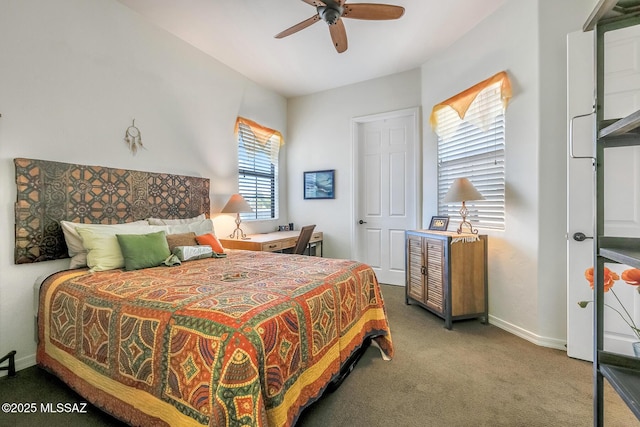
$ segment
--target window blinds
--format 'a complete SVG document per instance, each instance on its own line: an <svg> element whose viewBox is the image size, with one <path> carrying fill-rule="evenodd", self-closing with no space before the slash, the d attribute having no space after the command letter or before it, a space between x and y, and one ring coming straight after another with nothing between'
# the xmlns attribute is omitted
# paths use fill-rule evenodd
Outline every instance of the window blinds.
<svg viewBox="0 0 640 427"><path fill-rule="evenodd" d="M240 213L242 220L255 220L272 219L278 217L278 184L278 158L279 148L282 142L282 137L279 132L263 127L246 119L238 118L236 125L236 132L238 139L239 191L254 211L250 213Z"/></svg>
<svg viewBox="0 0 640 427"><path fill-rule="evenodd" d="M440 215L449 215L454 222L459 216L460 203L447 204L440 202L455 179L465 177L469 179L486 200L466 202L469 213L468 220L478 227L504 230L505 215L505 106L502 81L495 81L482 89L476 94L462 118L454 108L440 108L435 112L438 129L438 211Z"/></svg>

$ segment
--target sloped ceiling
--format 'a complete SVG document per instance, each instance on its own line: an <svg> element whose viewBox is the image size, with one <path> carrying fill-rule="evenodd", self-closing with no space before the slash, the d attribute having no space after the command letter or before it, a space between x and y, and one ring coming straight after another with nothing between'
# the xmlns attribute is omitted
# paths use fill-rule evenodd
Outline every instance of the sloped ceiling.
<svg viewBox="0 0 640 427"><path fill-rule="evenodd" d="M409 0L369 1L369 3L386 3L404 6L405 14L400 19L389 21L368 21L344 19L349 45L347 52L338 54L332 44L327 25L322 21L286 38L274 39L275 34L315 14L315 8L300 0L118 0L150 21L187 42L259 84L288 97L300 96L420 67L434 54L444 50L508 0Z"/></svg>

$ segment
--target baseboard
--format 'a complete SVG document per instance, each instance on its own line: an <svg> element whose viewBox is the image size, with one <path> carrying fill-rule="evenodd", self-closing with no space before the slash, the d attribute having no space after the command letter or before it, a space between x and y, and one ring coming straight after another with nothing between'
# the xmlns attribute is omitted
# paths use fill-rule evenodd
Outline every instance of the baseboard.
<svg viewBox="0 0 640 427"><path fill-rule="evenodd" d="M545 337L534 334L520 327L505 321L489 314L489 323L504 330L528 341L536 345L561 350L566 351L566 341L553 338Z"/></svg>
<svg viewBox="0 0 640 427"><path fill-rule="evenodd" d="M21 358L15 358L15 366L16 372L27 368L36 365L36 354L32 354ZM0 377L4 377L8 375L8 373L5 369L0 372Z"/></svg>

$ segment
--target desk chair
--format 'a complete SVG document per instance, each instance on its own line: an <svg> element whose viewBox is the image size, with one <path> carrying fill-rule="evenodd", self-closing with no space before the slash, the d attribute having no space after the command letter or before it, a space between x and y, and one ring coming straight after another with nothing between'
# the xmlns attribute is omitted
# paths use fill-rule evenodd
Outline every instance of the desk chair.
<svg viewBox="0 0 640 427"><path fill-rule="evenodd" d="M309 243L311 237L314 231L315 225L309 225L301 228L300 234L292 253L297 254L303 255Z"/></svg>

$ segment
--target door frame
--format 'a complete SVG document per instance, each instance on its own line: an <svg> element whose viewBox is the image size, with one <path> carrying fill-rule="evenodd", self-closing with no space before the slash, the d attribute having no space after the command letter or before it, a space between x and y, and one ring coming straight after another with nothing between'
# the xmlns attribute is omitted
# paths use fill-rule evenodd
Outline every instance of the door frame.
<svg viewBox="0 0 640 427"><path fill-rule="evenodd" d="M351 258L355 259L359 259L359 247L357 239L357 224L359 208L359 199L358 195L360 191L359 172L360 161L359 154L359 127L364 124L381 120L398 118L403 117L411 117L413 124L415 139L411 148L413 159L413 163L415 174L413 178L415 183L415 194L411 195L416 199L415 208L415 223L413 228L417 228L421 221L422 203L422 160L421 156L422 150L422 136L420 124L421 111L420 107L408 108L370 115L355 117L351 119L352 158L351 179L352 185L351 192L352 196L351 201L351 241L353 242L351 246Z"/></svg>

